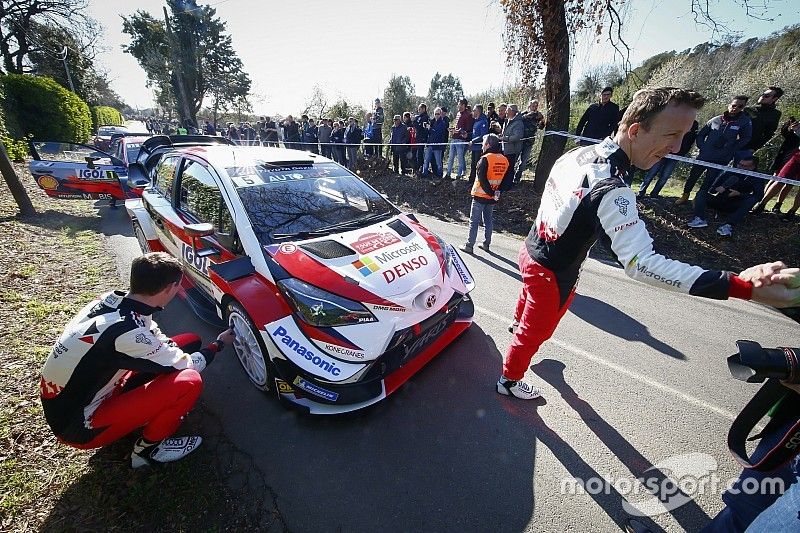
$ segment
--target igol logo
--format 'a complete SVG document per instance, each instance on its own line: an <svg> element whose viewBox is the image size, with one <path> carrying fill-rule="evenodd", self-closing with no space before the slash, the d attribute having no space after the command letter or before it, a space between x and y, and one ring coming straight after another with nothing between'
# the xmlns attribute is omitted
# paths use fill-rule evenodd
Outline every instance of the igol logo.
<svg viewBox="0 0 800 533"><path fill-rule="evenodd" d="M339 376L341 372L340 368L336 367L335 363L324 359L292 338L284 327L279 326L273 331L272 336L280 338L281 342L287 346L299 355L303 357L314 365L333 376Z"/></svg>

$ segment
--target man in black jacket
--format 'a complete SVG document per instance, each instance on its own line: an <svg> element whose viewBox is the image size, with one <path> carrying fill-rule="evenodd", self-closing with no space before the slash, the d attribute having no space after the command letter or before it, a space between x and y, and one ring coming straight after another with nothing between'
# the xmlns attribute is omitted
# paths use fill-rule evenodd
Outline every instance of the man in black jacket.
<svg viewBox="0 0 800 533"><path fill-rule="evenodd" d="M745 148L750 150L755 151L761 148L771 139L778 127L780 121L781 113L776 107L777 100L783 95L783 91L780 87L770 86L759 97L757 105L753 106L748 106L744 110L750 117L752 124L752 136Z"/></svg>
<svg viewBox="0 0 800 533"><path fill-rule="evenodd" d="M615 129L619 120L619 106L611 100L613 93L612 87L605 87L601 92L599 103L594 103L590 105L579 120L575 134L600 140L610 135ZM593 143L586 141L582 141L578 144L585 146Z"/></svg>

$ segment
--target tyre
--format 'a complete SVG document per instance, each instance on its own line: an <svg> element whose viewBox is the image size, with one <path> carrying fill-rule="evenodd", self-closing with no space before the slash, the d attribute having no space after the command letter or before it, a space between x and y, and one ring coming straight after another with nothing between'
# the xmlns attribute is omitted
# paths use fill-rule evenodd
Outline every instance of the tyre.
<svg viewBox="0 0 800 533"><path fill-rule="evenodd" d="M133 228L134 234L138 242L143 254L148 253L152 251L150 247L149 243L139 223L135 221L131 224L133 224Z"/></svg>
<svg viewBox="0 0 800 533"><path fill-rule="evenodd" d="M260 390L266 392L270 390L274 382L273 378L274 374L269 356L258 329L242 306L238 302L230 301L226 308L227 323L234 329L235 335L233 346L239 360L245 372L253 385Z"/></svg>

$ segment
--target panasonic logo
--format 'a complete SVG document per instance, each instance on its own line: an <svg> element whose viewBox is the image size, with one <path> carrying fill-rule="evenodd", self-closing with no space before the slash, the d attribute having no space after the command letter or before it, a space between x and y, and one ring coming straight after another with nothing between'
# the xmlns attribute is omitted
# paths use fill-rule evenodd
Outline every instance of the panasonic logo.
<svg viewBox="0 0 800 533"><path fill-rule="evenodd" d="M413 252L422 251L422 246L416 242L404 247L391 251L387 251L373 256L380 264L385 264Z"/></svg>
<svg viewBox="0 0 800 533"><path fill-rule="evenodd" d="M279 338L282 343L299 355L303 357L317 367L333 376L339 376L342 370L334 363L324 359L292 338L284 327L278 326L272 333L273 337Z"/></svg>
<svg viewBox="0 0 800 533"><path fill-rule="evenodd" d="M654 272L647 269L645 265L637 265L637 271L646 277L652 278L657 281L661 282L667 285L672 286L679 288L681 287L681 281L677 280L668 279Z"/></svg>

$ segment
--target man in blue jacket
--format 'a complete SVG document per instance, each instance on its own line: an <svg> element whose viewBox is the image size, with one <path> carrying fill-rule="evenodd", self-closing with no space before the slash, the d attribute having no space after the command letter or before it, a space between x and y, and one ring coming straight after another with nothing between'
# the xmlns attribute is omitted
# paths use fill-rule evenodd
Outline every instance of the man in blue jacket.
<svg viewBox="0 0 800 533"><path fill-rule="evenodd" d="M726 165L733 159L735 154L746 146L751 139L752 129L751 120L747 114L743 112L748 96L735 96L731 101L726 112L709 120L698 133L696 143L700 151L696 160ZM693 165L683 191L683 196L675 203L679 205L687 203L689 195L700 176L705 172L705 176L695 199L700 195L705 195L711 185L722 171L699 165ZM707 223L696 215L689 223L689 227L696 228L706 227Z"/></svg>
<svg viewBox="0 0 800 533"><path fill-rule="evenodd" d="M482 156L482 149L483 137L488 134L489 125L488 118L483 112L483 106L477 103L473 110L473 116L474 120L471 137L471 143L470 147L471 155L471 170L469 176L469 182L473 183L476 176L476 170L478 162Z"/></svg>

